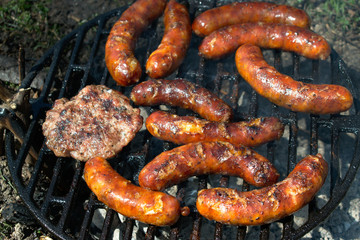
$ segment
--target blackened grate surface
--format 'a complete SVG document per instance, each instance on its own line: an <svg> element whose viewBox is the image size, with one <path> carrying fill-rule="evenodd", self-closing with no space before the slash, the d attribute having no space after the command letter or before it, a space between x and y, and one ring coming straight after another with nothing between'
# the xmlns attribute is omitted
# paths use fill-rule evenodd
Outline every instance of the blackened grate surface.
<svg viewBox="0 0 360 240"><path fill-rule="evenodd" d="M348 112L337 115L317 116L292 112L274 105L256 94L246 82L237 74L233 55L219 61L205 60L198 56L197 47L202 39L194 35L185 60L177 72L167 78L182 78L198 83L216 93L235 109L235 121L258 116L278 116L286 125L285 135L278 141L269 143L256 149L275 164L283 180L301 158L308 154L322 153L330 166L329 174L324 186L311 203L295 214L272 224L256 227L244 227L226 226L206 220L197 214L195 206L196 193L198 189L215 186L228 186L250 191L252 187L242 183L237 178L222 176L207 176L195 177L168 190L192 210L190 216L181 218L173 227L160 227L148 226L130 219L126 219L115 212L106 208L90 191L82 178L84 164L69 158L57 158L45 147L41 127L46 112L57 98L72 97L87 84L103 84L121 91L128 96L132 87L123 88L116 85L107 72L104 61L104 48L107 36L112 25L126 7L106 13L88 22L65 37L46 53L31 70L23 82L22 87L29 87L36 76L43 76L44 83L40 95L31 101L33 110L32 118L23 144L17 147L13 135L7 131L5 141L6 155L15 186L24 202L39 221L51 232L60 239L248 239L255 238L264 239L277 238L292 239L299 238L309 232L330 215L343 198L355 176L360 160L360 146L358 141L360 128L358 83L352 82L346 72L346 66L334 50L328 61L309 60L294 54L264 49L265 58L278 69L298 80L317 83L334 83L343 85L352 91L355 101L354 106ZM176 147L172 144L155 139L142 129L131 143L115 158L110 160L111 164L125 177L136 183L139 170L160 152ZM157 46L161 39L163 26L160 20L153 24L142 35L137 44L136 54L143 65L149 55ZM192 18L204 10L221 5L229 1L190 1L188 3ZM28 179L24 176L27 156L30 146L38 150L39 155ZM182 109L169 108L166 110L180 114L194 114ZM157 108L146 107L141 109L145 116ZM141 81L148 79L144 74Z"/></svg>

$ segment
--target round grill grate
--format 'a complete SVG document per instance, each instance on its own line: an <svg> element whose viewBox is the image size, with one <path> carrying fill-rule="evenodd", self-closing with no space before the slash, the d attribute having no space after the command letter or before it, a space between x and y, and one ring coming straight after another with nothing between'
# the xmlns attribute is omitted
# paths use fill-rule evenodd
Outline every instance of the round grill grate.
<svg viewBox="0 0 360 240"><path fill-rule="evenodd" d="M209 239L241 239L253 237L263 239L275 238L294 239L302 237L329 216L342 200L355 176L360 162L360 147L358 139L360 124L358 103L359 87L357 83L352 82L347 74L345 65L334 49L328 61L309 60L294 54L264 49L264 54L268 62L273 64L276 68L298 80L317 83L332 82L345 86L352 91L355 101L354 106L347 113L328 116L320 116L296 113L277 107L256 94L237 73L234 63L234 55L218 61L208 61L198 56L197 47L202 40L194 35L183 65L168 79L183 78L195 82L213 91L235 109L235 121L258 116L275 116L280 118L286 126L284 137L278 141L270 143L255 149L275 164L283 180L301 158L308 154L322 153L330 166L330 171L324 186L311 203L295 214L277 222L259 227L244 227L226 226L203 219L196 211L195 200L197 190L209 186L230 186L245 190L253 189L249 185L240 183L237 178L222 176L204 176L192 178L168 191L191 208L190 216L181 218L174 226L160 228L149 226L121 216L99 202L86 185L82 177L84 164L72 159L55 157L45 146L41 128L46 112L56 99L63 97L70 98L87 84L103 84L120 91L129 96L132 87L118 87L110 77L104 63L104 48L107 36L112 25L126 8L122 7L104 14L86 23L66 36L45 54L31 69L22 84L22 88L28 88L36 78L45 81L37 99L31 99L32 117L22 144L18 144L11 132L7 130L5 141L6 155L13 180L20 196L33 214L50 232L60 239L131 239L135 237L142 239ZM160 152L174 148L173 144L155 139L143 129L128 146L115 158L110 160L114 168L125 177L137 184L137 174L143 166ZM162 20L151 25L141 36L137 44L135 53L143 65L149 55L157 46L162 36ZM188 1L189 8L192 18L199 12L226 2L227 1ZM29 165L25 160L31 148L39 153L34 165ZM180 114L193 114L182 109L168 108L168 111ZM158 108L145 107L142 111L148 114ZM29 178L24 177L24 170L31 169ZM143 75L141 81L146 80L148 76Z"/></svg>

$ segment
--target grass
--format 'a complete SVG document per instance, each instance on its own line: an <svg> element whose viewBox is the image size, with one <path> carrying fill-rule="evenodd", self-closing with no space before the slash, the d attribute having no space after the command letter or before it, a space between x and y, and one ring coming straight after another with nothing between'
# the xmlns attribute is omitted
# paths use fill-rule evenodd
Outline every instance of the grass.
<svg viewBox="0 0 360 240"><path fill-rule="evenodd" d="M17 56L17 50L21 44L27 47L27 52L37 53L40 56L32 56L37 59L42 56L43 52L49 48L64 35L67 28L51 22L48 15L52 0L5 0L0 9L0 53L12 56ZM337 35L348 38L351 42L354 38L359 38L360 32L360 9L359 0L288 0L286 1L274 1L274 2L292 5L306 10L311 17L313 22L326 22L328 30Z"/></svg>
<svg viewBox="0 0 360 240"><path fill-rule="evenodd" d="M13 227L12 225L5 222L1 222L0 225L0 239L4 239L10 235L11 233L12 227Z"/></svg>
<svg viewBox="0 0 360 240"><path fill-rule="evenodd" d="M34 0L11 0L9 1L5 1L0 8L0 22L1 40L0 45L3 49L8 51L9 55L16 54L16 50L19 48L20 44L29 48L33 51L44 51L55 43L62 35L59 26L55 24L49 24L49 20L48 17L50 0L42 0L38 1ZM13 51L8 48L14 48Z"/></svg>
<svg viewBox="0 0 360 240"><path fill-rule="evenodd" d="M38 51L43 52L51 46L64 35L63 30L58 24L52 24L48 16L51 0L7 0L0 8L0 28L1 32L0 39L0 45L8 45L12 44L17 45L21 43L30 47L34 52ZM360 34L360 9L359 0L291 0L289 1L278 1L291 5L305 9L311 15L314 22L326 22L334 33L339 33L344 37L350 32L355 36Z"/></svg>
<svg viewBox="0 0 360 240"><path fill-rule="evenodd" d="M359 0L325 0L321 1L313 0L297 0L297 5L299 5L312 17L312 22L317 23L325 22L329 30L336 35L343 37L349 37L349 33L353 37L357 37L360 33L360 9Z"/></svg>
<svg viewBox="0 0 360 240"><path fill-rule="evenodd" d="M314 22L322 22L326 21L330 26L337 30L341 30L341 32L354 31L358 31L360 26L360 4L359 0L296 0L282 2L285 4L287 4L304 9L312 18Z"/></svg>
<svg viewBox="0 0 360 240"><path fill-rule="evenodd" d="M331 28L336 29L345 34L349 31L352 30L358 31L360 26L360 6L358 0L327 0L319 6L319 10L317 12L319 15L316 16L319 20L328 18L329 19L328 23Z"/></svg>

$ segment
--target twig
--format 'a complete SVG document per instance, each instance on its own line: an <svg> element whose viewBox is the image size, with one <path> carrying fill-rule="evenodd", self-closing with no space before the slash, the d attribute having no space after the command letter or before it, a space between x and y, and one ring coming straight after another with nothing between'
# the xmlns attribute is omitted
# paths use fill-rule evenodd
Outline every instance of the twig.
<svg viewBox="0 0 360 240"><path fill-rule="evenodd" d="M7 102L13 95L10 90L5 87L4 86L0 84L0 100L4 102Z"/></svg>

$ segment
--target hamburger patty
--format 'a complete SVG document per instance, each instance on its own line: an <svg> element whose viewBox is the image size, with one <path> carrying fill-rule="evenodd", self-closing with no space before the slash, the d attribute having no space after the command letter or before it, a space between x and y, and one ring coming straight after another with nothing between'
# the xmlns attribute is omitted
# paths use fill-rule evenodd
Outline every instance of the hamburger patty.
<svg viewBox="0 0 360 240"><path fill-rule="evenodd" d="M81 161L86 161L93 157L97 157L110 158L116 155L125 146L132 140L143 124L143 119L140 115L140 110L131 106L128 98L121 93L101 85L89 85L84 88L74 97L69 100L65 98L56 100L51 110L47 111L45 121L42 126L44 136L46 137L46 146L53 151L56 156L61 157L72 157Z"/></svg>

